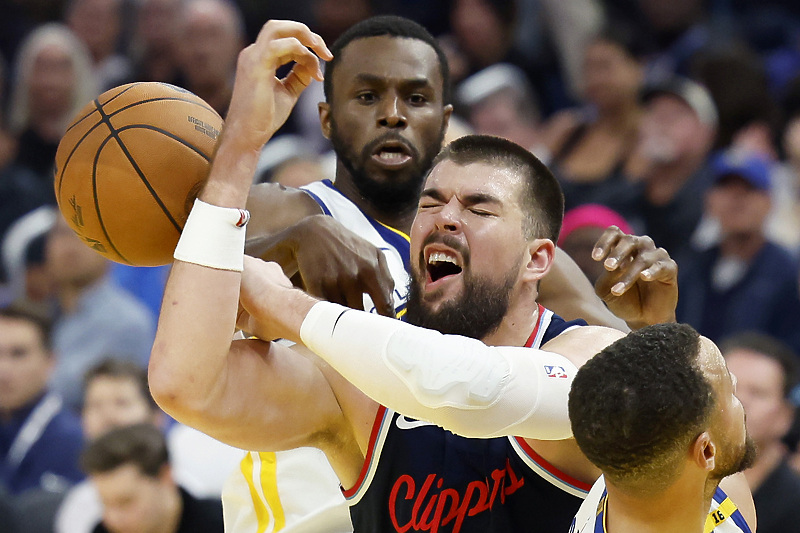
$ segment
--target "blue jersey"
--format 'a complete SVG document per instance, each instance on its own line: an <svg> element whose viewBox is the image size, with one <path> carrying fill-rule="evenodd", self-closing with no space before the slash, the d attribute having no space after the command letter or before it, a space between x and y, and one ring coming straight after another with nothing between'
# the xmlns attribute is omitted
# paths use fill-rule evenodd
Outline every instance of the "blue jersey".
<svg viewBox="0 0 800 533"><path fill-rule="evenodd" d="M354 487L344 492L349 504L355 532L401 532L424 531L448 533L521 531L535 526L540 531L566 532L573 517L590 487L561 473L536 454L523 439L514 437L479 439L461 437L430 423L414 420L382 407L378 411L370 439L368 453L358 481ZM567 322L540 306L540 319L526 346L537 348L559 334L583 321Z"/></svg>

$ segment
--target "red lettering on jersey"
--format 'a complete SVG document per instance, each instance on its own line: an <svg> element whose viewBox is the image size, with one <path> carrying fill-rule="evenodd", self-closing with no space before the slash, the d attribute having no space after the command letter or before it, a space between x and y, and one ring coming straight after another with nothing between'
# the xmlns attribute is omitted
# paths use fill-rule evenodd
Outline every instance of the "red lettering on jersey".
<svg viewBox="0 0 800 533"><path fill-rule="evenodd" d="M405 533L410 530L437 533L442 527L452 523L452 533L459 533L466 517L475 515L491 510L499 497L500 504L504 504L507 496L511 495L524 485L524 479L517 476L507 459L505 468L493 470L489 479L475 480L468 484L462 495L454 488L446 488L437 493L431 493L431 487L442 488L444 479L434 474L429 474L417 493L415 480L409 475L401 475L392 487L388 502L390 518L397 533ZM413 502L411 515L406 523L400 524L397 514L397 505L398 497Z"/></svg>

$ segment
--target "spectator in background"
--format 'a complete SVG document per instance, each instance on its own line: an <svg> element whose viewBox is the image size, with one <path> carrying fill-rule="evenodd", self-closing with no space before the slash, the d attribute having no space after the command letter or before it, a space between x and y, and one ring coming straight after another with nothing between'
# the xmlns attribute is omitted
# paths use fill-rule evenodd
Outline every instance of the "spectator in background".
<svg viewBox="0 0 800 533"><path fill-rule="evenodd" d="M565 209L588 203L598 203L617 209L629 202L634 189L629 181L631 158L638 136L642 112L639 96L643 81L642 55L644 50L635 31L619 22L612 22L589 42L584 54L582 74L582 98L585 105L581 108L566 110L556 114L544 126L551 158L549 166L561 183L565 198Z"/></svg>
<svg viewBox="0 0 800 533"><path fill-rule="evenodd" d="M184 5L179 18L179 69L182 76L183 86L203 99L224 117L230 102L233 88L233 82L238 54L244 45L244 26L241 14L236 4L228 0L195 0Z"/></svg>
<svg viewBox="0 0 800 533"><path fill-rule="evenodd" d="M541 111L546 115L565 105L568 99L559 68L552 53L544 54L535 60L521 50L515 39L518 20L518 0L456 0L451 4L450 19L452 34L444 38L448 45L451 76L454 84L479 71L496 63L509 63L521 68L525 73L540 99Z"/></svg>
<svg viewBox="0 0 800 533"><path fill-rule="evenodd" d="M91 442L81 457L81 463L99 493L103 506L102 522L93 529L94 533L138 533L154 531L166 533L223 533L222 504L218 499L198 500L177 484L173 479L169 456L163 435L154 425L145 423L113 429Z"/></svg>
<svg viewBox="0 0 800 533"><path fill-rule="evenodd" d="M549 152L542 140L538 99L524 72L516 66L505 63L499 63L488 67L470 76L459 85L456 94L457 103L464 108L463 112L475 133L502 137L527 148L544 162L549 161Z"/></svg>
<svg viewBox="0 0 800 533"><path fill-rule="evenodd" d="M773 208L767 222L767 234L776 242L790 249L797 255L800 251L800 183L800 75L791 82L784 104L785 114L785 123L780 140L780 147L784 155L785 159L775 167L772 174L774 182L772 198Z"/></svg>
<svg viewBox="0 0 800 533"><path fill-rule="evenodd" d="M181 6L181 0L137 0L136 25L131 41L129 55L133 59L134 79L146 81L158 81L177 84L178 72L177 59L178 35L178 22Z"/></svg>
<svg viewBox="0 0 800 533"><path fill-rule="evenodd" d="M644 106L639 138L634 156L632 179L639 182L637 194L628 205L617 209L631 224L637 232L651 236L657 245L663 247L678 260L702 216L704 193L708 188L711 177L708 167L708 161L715 136L717 117L715 106L708 92L700 85L685 78L671 78L666 81L648 85L641 94Z"/></svg>
<svg viewBox="0 0 800 533"><path fill-rule="evenodd" d="M607 207L597 204L585 204L565 212L562 225L557 244L574 260L593 285L606 270L602 263L592 258L592 252L602 233L610 226L617 226L623 233L632 233L632 230L626 220L616 212Z"/></svg>
<svg viewBox="0 0 800 533"><path fill-rule="evenodd" d="M0 246L7 232L19 218L40 206L56 202L51 187L45 187L42 180L30 169L15 163L17 148L17 139L7 130L6 116L2 108L2 104L5 100L5 92L6 72L3 58L0 56ZM0 286L9 280L9 273L4 265L0 265Z"/></svg>
<svg viewBox="0 0 800 533"><path fill-rule="evenodd" d="M800 520L800 477L787 464L787 449L783 441L793 422L795 409L788 397L797 382L797 357L787 346L768 336L755 333L743 333L723 341L721 348L730 372L737 377L736 395L745 408L747 432L755 441L758 451L754 465L744 473L752 492L758 518L758 533L777 533L786 531L789 524L797 524Z"/></svg>
<svg viewBox="0 0 800 533"><path fill-rule="evenodd" d="M75 35L85 44L91 55L95 82L99 93L132 80L132 67L129 58L119 53L122 25L122 0L69 0L65 16L66 22Z"/></svg>
<svg viewBox="0 0 800 533"><path fill-rule="evenodd" d="M45 265L44 256L44 245L47 235L59 214L55 207L47 205L39 207L19 218L8 230L0 245L0 257L2 257L2 267L8 277L4 297L6 302L21 300L47 306L53 294L52 280Z"/></svg>
<svg viewBox="0 0 800 533"><path fill-rule="evenodd" d="M50 319L31 306L13 304L0 310L0 458L0 485L4 485L12 494L19 495L28 491L37 490L59 493L83 477L78 466L78 459L83 440L79 419L63 405L60 397L47 387L54 367L54 357L50 349Z"/></svg>
<svg viewBox="0 0 800 533"><path fill-rule="evenodd" d="M55 204L52 182L53 170L57 146L71 119L80 109L98 95L91 71L91 59L86 48L65 25L54 23L41 25L26 38L15 61L16 69L12 87L8 120L10 129L19 139L16 163L35 172L38 178L35 185Z"/></svg>
<svg viewBox="0 0 800 533"><path fill-rule="evenodd" d="M731 43L712 46L697 54L694 62L692 77L708 89L716 105L719 119L715 148L722 149L731 147L755 152L772 159L777 158L777 152L774 142L778 116L778 109L770 91L766 69L761 58L745 45L741 43Z"/></svg>
<svg viewBox="0 0 800 533"><path fill-rule="evenodd" d="M110 262L85 244L67 225L61 216L48 234L45 249L46 266L55 286L55 297L58 309L53 332L53 348L57 358L56 370L51 381L52 387L61 394L69 407L78 411L81 405L83 377L86 371L109 353L119 354L145 368L147 364L155 332L153 317L142 303L110 281L108 274Z"/></svg>
<svg viewBox="0 0 800 533"><path fill-rule="evenodd" d="M768 163L758 157L739 152L725 152L715 158L712 165L713 184L705 196L708 214L718 222L720 235L719 243L707 250L689 252L680 264L679 283L681 297L676 312L679 321L691 324L702 334L715 341L740 331L754 330L769 334L786 343L796 351L800 351L800 301L797 284L797 264L787 251L768 240L764 232L764 222L770 210L770 196L771 178Z"/></svg>
<svg viewBox="0 0 800 533"><path fill-rule="evenodd" d="M117 358L106 358L88 371L85 378L82 418L84 434L90 442L114 428L141 423L149 423L163 428L166 417L150 395L146 371L132 362ZM166 429L167 441L175 479L195 497L219 497L225 479L238 464L243 452L222 444L195 430L174 422ZM90 533L102 516L102 505L94 485L87 480L71 488L55 515L55 533Z"/></svg>

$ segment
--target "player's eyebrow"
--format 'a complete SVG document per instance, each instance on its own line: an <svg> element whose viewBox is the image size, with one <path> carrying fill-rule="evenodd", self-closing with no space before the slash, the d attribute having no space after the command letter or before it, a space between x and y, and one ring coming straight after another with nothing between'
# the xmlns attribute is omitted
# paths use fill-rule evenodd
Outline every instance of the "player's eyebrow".
<svg viewBox="0 0 800 533"><path fill-rule="evenodd" d="M364 83L368 84L381 86L387 84L387 78L383 76L379 76L367 73L357 73L354 78L356 82ZM430 87L431 85L428 79L423 77L418 78L409 78L400 80L400 84L408 88L423 88Z"/></svg>

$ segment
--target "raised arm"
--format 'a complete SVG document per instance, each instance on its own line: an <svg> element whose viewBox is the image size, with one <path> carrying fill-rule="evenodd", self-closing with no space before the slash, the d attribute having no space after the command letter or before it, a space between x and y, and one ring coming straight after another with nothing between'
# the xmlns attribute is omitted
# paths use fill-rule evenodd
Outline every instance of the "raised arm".
<svg viewBox="0 0 800 533"><path fill-rule="evenodd" d="M301 91L313 78L321 79L317 58L309 49L326 58L330 56L321 38L310 32L303 24L273 20L265 25L256 42L240 53L231 106L207 182L189 218L176 251L176 259L167 284L149 368L151 390L156 401L172 416L221 440L246 449L276 449L313 444L312 437L343 418L326 379L314 364L284 347L257 340L231 341L237 314L244 239L244 206L261 147L285 120ZM279 81L275 76L276 68L289 61L297 62L287 77Z"/></svg>

